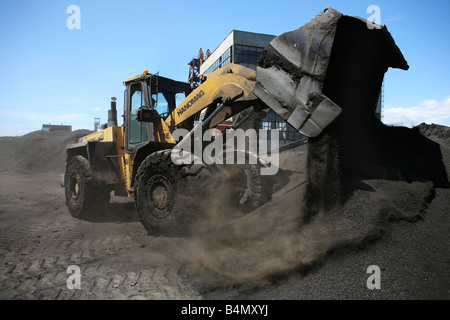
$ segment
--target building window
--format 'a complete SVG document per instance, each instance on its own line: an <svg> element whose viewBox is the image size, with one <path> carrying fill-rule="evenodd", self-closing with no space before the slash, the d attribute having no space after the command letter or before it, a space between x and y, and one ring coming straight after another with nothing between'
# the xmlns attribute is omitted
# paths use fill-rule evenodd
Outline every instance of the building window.
<svg viewBox="0 0 450 320"><path fill-rule="evenodd" d="M264 48L244 45L237 45L239 44L235 45L234 58L234 62L236 62L244 66L249 67L253 69L256 69L257 63L259 58L262 53Z"/></svg>
<svg viewBox="0 0 450 320"><path fill-rule="evenodd" d="M279 129L280 139L280 144L281 146L294 141L301 139L303 136L296 130L284 120L271 110L267 114L265 118L261 121L260 125L260 129L270 130L275 129Z"/></svg>
<svg viewBox="0 0 450 320"><path fill-rule="evenodd" d="M209 68L204 72L205 74L208 73L212 72L220 68L231 62L231 57L232 47L229 47Z"/></svg>

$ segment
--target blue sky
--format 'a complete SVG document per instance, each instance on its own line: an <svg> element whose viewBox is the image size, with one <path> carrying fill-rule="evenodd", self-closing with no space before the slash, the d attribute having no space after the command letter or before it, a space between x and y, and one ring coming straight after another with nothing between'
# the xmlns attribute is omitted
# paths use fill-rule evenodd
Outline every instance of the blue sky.
<svg viewBox="0 0 450 320"><path fill-rule="evenodd" d="M449 38L448 13L450 9L450 1L356 0L317 1L289 0L265 1L205 1L71 0L0 0L0 136L16 136L40 129L44 123L73 125L73 129L94 129L94 118L99 117L105 124L111 96L117 96L119 115L123 107L123 80L145 70L178 80L187 81L188 63L201 48L214 50L233 29L277 35L302 26L328 5L346 15L369 18L368 5L378 5L381 11L381 24L386 25L411 67L408 71L389 69L385 76L383 122L391 124L412 126L424 122L450 126ZM78 5L81 11L80 30L68 30L66 22L70 15L66 12L69 5Z"/></svg>

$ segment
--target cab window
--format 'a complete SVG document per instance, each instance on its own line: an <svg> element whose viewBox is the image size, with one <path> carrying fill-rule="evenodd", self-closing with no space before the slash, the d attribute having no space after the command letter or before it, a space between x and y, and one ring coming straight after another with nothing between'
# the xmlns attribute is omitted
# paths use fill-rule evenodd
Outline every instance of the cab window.
<svg viewBox="0 0 450 320"><path fill-rule="evenodd" d="M151 134L151 123L144 122L140 122L136 120L136 113L138 109L145 105L144 99L144 95L140 82L131 86L130 91L130 96L129 121L129 144L137 144L148 141Z"/></svg>
<svg viewBox="0 0 450 320"><path fill-rule="evenodd" d="M156 96L156 94L152 94L152 98L156 105L155 109L162 118L164 118L168 115L169 109L168 103L166 99L165 98L163 93L159 92Z"/></svg>

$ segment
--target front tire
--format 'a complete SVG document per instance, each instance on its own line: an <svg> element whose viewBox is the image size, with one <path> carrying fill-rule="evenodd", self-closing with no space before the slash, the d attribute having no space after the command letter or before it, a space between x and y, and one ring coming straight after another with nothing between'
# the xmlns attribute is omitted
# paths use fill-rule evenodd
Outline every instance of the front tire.
<svg viewBox="0 0 450 320"><path fill-rule="evenodd" d="M67 165L64 177L65 192L66 204L70 213L74 218L83 219L94 216L107 207L109 203L109 190L97 183L93 177L90 165L87 159L82 156L75 156Z"/></svg>
<svg viewBox="0 0 450 320"><path fill-rule="evenodd" d="M182 234L184 211L182 206L180 206L180 194L182 189L181 174L176 165L171 161L169 149L151 154L143 161L138 170L135 181L135 201L138 214L142 224L149 233L156 236L165 235L169 236Z"/></svg>
<svg viewBox="0 0 450 320"><path fill-rule="evenodd" d="M216 165L208 166L203 163L179 166L173 163L171 156L171 150L163 150L150 155L143 161L138 170L135 181L135 198L136 206L141 222L149 234L156 236L183 236L211 230L230 220L239 218L270 200L264 192L259 173L259 168L255 165Z"/></svg>

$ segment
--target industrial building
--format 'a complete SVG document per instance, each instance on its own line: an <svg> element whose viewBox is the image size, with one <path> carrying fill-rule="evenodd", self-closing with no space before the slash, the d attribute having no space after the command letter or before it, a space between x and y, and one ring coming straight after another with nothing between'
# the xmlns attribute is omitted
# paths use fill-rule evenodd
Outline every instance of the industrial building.
<svg viewBox="0 0 450 320"><path fill-rule="evenodd" d="M276 36L272 35L236 30L232 30L213 52L208 49L205 56L203 54L203 49L200 49L198 59L193 59L190 64L190 70L189 81L193 87L199 85L199 76L216 70L231 62L245 66L255 70L260 56L266 46ZM260 127L262 129L278 129L280 133L280 146L286 145L294 141L302 140L306 138L297 131L285 121L272 111L270 111L262 121ZM381 111L383 100L383 92L381 90L375 112L375 116L381 120Z"/></svg>
<svg viewBox="0 0 450 320"><path fill-rule="evenodd" d="M218 69L230 62L235 62L255 70L259 57L266 46L275 36L271 35L249 32L237 30L233 30L211 54L203 63L200 67L200 74L208 73Z"/></svg>
<svg viewBox="0 0 450 320"><path fill-rule="evenodd" d="M71 132L72 130L72 126L70 125L59 125L43 124L41 130L48 131L46 132L61 131L67 131Z"/></svg>

